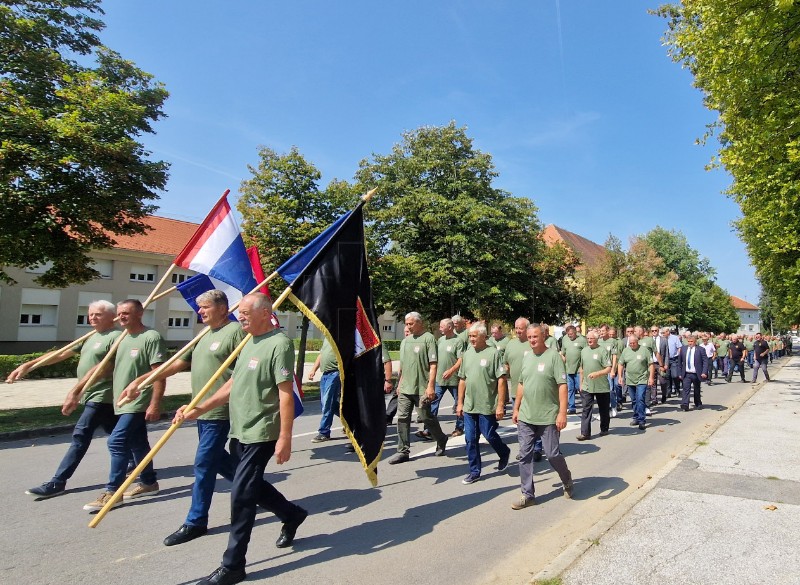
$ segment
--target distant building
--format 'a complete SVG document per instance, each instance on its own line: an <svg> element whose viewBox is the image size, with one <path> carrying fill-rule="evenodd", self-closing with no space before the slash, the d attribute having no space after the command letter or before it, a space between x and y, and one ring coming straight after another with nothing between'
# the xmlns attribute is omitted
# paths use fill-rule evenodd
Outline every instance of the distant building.
<svg viewBox="0 0 800 585"><path fill-rule="evenodd" d="M576 254L581 263L582 267L593 268L599 264L603 259L607 251L605 247L579 235L559 227L554 224L548 224L544 229L542 233L542 237L546 244L551 246L557 243L564 244Z"/></svg>
<svg viewBox="0 0 800 585"><path fill-rule="evenodd" d="M143 221L152 229L145 235L115 236L116 244L113 248L91 252L94 267L101 275L99 279L61 289L42 288L33 279L47 270L48 264L25 270L10 267L5 268L17 285L0 284L0 354L17 354L43 350L66 344L90 331L86 313L92 300L106 300L115 303L130 297L144 301L200 225L151 215ZM150 304L144 312L144 324L159 331L171 347L182 346L202 328L196 315L177 291ZM299 337L302 315L278 310L281 326L290 337ZM381 336L386 339L402 338L402 325L398 336L398 326L390 315L380 315ZM179 268L173 271L163 290L182 282L196 273ZM321 334L312 324L309 329L309 339L320 338Z"/></svg>
<svg viewBox="0 0 800 585"><path fill-rule="evenodd" d="M740 318L740 326L736 333L739 334L751 335L761 331L760 308L738 297L731 295L730 298L732 304Z"/></svg>

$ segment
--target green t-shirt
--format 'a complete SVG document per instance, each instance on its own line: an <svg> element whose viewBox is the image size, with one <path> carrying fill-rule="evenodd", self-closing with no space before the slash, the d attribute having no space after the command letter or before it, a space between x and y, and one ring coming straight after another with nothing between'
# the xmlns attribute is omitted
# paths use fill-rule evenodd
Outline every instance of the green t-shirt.
<svg viewBox="0 0 800 585"><path fill-rule="evenodd" d="M437 362L437 351L435 339L431 333L425 332L418 336L408 335L401 343L400 367L401 375L398 391L405 394L414 395L424 393L428 385L430 370L430 364Z"/></svg>
<svg viewBox="0 0 800 585"><path fill-rule="evenodd" d="M720 340L722 339L716 341L717 353L718 356L723 357L728 355L728 350L730 343L729 339Z"/></svg>
<svg viewBox="0 0 800 585"><path fill-rule="evenodd" d="M544 342L545 346L549 349L554 347L555 344L556 346L556 341L554 337L550 336L548 336L545 340Z"/></svg>
<svg viewBox="0 0 800 585"><path fill-rule="evenodd" d="M582 348L580 355L580 363L582 370L582 389L587 392L593 394L610 392L609 380L607 375L597 377L593 379L589 379L589 374L600 371L612 365L610 356L607 350L598 344L597 348L592 348L588 346Z"/></svg>
<svg viewBox="0 0 800 585"><path fill-rule="evenodd" d="M230 321L221 327L212 330L201 338L193 349L179 359L191 363L191 377L192 397L196 396L245 337L239 323ZM229 420L229 406L225 404L199 416L203 420ZM204 401L211 397L230 377L234 368L229 366L223 374L219 376L213 385L205 395Z"/></svg>
<svg viewBox="0 0 800 585"><path fill-rule="evenodd" d="M152 395L152 385L145 387L136 399L121 406L117 406L117 402L122 391L136 378L151 371L153 366L165 361L166 346L160 334L154 330L148 329L140 333L126 335L119 345L116 353L113 377L113 389L115 410L116 414L138 413L146 411L150 403Z"/></svg>
<svg viewBox="0 0 800 585"><path fill-rule="evenodd" d="M751 340L748 339L743 341L745 347L748 351L752 351L754 346L754 344L752 340Z"/></svg>
<svg viewBox="0 0 800 585"><path fill-rule="evenodd" d="M327 338L324 338L320 351L320 371L324 373L334 371L338 371L339 366L338 361L332 347Z"/></svg>
<svg viewBox="0 0 800 585"><path fill-rule="evenodd" d="M566 359L565 368L567 374L576 374L580 366L581 350L588 345L586 338L581 335L577 335L574 341L566 335L561 338L562 349L561 353Z"/></svg>
<svg viewBox="0 0 800 585"><path fill-rule="evenodd" d="M87 374L90 369L101 362L121 332L115 329L111 329L102 333L96 332L79 346L73 350L79 352L80 356L77 368L77 376L79 380ZM113 396L112 379L108 378L94 383L91 388L85 390L81 398L81 403L93 402L102 403L111 403Z"/></svg>
<svg viewBox="0 0 800 585"><path fill-rule="evenodd" d="M608 352L610 357L618 356L621 351L620 345L621 341L611 337L607 339L599 339L598 344L602 347Z"/></svg>
<svg viewBox="0 0 800 585"><path fill-rule="evenodd" d="M634 386L640 384L647 384L649 380L649 367L652 363L652 351L648 348L640 345L635 351L629 346L624 349L619 358L619 364L625 366L625 385Z"/></svg>
<svg viewBox="0 0 800 585"><path fill-rule="evenodd" d="M499 349L488 345L478 352L471 345L462 356L462 363L458 372L458 378L465 380L464 412L475 414L492 415L496 413L498 396L498 380L506 375Z"/></svg>
<svg viewBox="0 0 800 585"><path fill-rule="evenodd" d="M443 386L456 386L458 382L458 377L456 372L445 380L443 377L444 372L453 367L464 350L462 343L458 336L448 338L441 336L438 341L437 346L437 357L438 361L437 365L436 384Z"/></svg>
<svg viewBox="0 0 800 585"><path fill-rule="evenodd" d="M559 386L566 383L566 376L564 364L559 353L552 349L548 349L539 356L533 351L525 357L520 377L523 387L523 396L518 415L518 419L526 423L534 425L548 425L555 424L559 409Z"/></svg>
<svg viewBox="0 0 800 585"><path fill-rule="evenodd" d="M382 358L382 363L386 363L392 361L389 353L385 345L381 344Z"/></svg>
<svg viewBox="0 0 800 585"><path fill-rule="evenodd" d="M233 384L229 400L231 425L229 437L238 439L241 443L250 444L277 440L280 432L280 405L278 384L292 380L295 360L293 343L285 334L276 329L264 334L253 337L245 346L239 356L233 374Z"/></svg>
<svg viewBox="0 0 800 585"><path fill-rule="evenodd" d="M509 391L510 395L516 395L517 388L524 357L528 354L532 352L530 345L527 340L524 342L515 337L509 341L504 352L503 359L507 367L509 383Z"/></svg>

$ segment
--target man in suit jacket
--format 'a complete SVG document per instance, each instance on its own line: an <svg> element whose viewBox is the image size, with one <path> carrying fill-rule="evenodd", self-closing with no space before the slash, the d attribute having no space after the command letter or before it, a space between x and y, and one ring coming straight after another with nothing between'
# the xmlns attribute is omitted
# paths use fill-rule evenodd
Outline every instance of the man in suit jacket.
<svg viewBox="0 0 800 585"><path fill-rule="evenodd" d="M670 370L669 352L668 348L670 331L668 327L664 327L660 329L660 334L655 341L655 353L661 358L660 362L656 365L657 381L661 391L661 404L665 404L669 392L671 383ZM654 396L654 401L658 397Z"/></svg>
<svg viewBox="0 0 800 585"><path fill-rule="evenodd" d="M689 392L690 388L694 387L694 404L696 409L702 408L701 393L701 381L708 378L709 366L708 357L704 348L696 345L696 337L690 333L687 339L687 345L680 360L680 370L683 386L681 409L685 411L689 411Z"/></svg>

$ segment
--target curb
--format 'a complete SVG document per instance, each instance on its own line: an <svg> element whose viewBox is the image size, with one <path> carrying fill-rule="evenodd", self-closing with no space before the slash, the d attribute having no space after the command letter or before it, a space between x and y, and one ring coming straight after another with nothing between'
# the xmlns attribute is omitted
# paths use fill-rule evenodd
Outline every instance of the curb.
<svg viewBox="0 0 800 585"><path fill-rule="evenodd" d="M683 461L690 457L699 447L698 443L707 440L762 388L766 381L761 381L722 415L716 425L702 433L697 440L678 454L655 474L626 498L603 518L587 530L584 535L569 545L543 569L529 581L529 585L535 585L541 581L557 578L581 557L588 549L617 523L638 503L654 489L658 486L659 482L678 466ZM779 373L789 362L782 363L775 373ZM793 353L790 357L795 357Z"/></svg>
<svg viewBox="0 0 800 585"><path fill-rule="evenodd" d="M7 442L68 434L70 434L74 428L74 424L62 425L14 431L0 433L0 442ZM173 420L176 411L162 413L158 421L148 421L148 424L159 423L165 420Z"/></svg>

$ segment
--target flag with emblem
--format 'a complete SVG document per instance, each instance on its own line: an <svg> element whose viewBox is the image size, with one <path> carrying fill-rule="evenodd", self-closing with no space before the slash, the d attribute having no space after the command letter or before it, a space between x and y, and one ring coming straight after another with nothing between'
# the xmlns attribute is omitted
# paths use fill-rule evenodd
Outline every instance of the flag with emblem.
<svg viewBox="0 0 800 585"><path fill-rule="evenodd" d="M385 404L383 389L383 364L377 317L372 294L365 249L362 201L354 210L344 215L276 271L289 285L291 292L288 297L328 339L338 360L341 383L340 417L345 432L353 445L372 484L377 486L377 467L381 454L386 431Z"/></svg>

